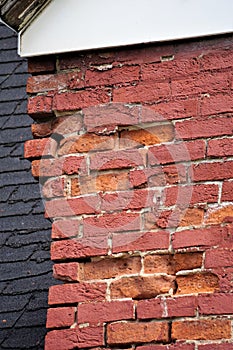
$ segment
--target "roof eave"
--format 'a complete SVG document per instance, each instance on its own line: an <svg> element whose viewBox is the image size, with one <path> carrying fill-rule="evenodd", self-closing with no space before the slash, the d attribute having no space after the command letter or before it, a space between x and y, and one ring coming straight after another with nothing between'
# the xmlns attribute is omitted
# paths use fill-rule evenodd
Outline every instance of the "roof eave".
<svg viewBox="0 0 233 350"><path fill-rule="evenodd" d="M7 25L13 29L18 32L22 31L33 19L36 15L37 16L40 12L51 0L25 0L21 1L15 0L0 0L0 17Z"/></svg>

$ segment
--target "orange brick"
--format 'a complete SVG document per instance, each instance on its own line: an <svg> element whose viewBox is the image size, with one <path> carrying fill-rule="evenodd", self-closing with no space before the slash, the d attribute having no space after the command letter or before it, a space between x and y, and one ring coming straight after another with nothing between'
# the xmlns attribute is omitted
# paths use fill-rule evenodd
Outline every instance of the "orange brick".
<svg viewBox="0 0 233 350"><path fill-rule="evenodd" d="M223 206L225 207L209 210L207 213L207 217L205 221L206 224L220 224L227 221L229 217L230 218L233 218L233 205L229 205L227 206Z"/></svg>
<svg viewBox="0 0 233 350"><path fill-rule="evenodd" d="M120 147L122 148L127 147L125 148L132 147L137 147L140 145L150 145L159 144L159 143L172 141L174 137L174 129L172 125L170 124L161 125L155 126L148 128L143 128L135 130L125 131L124 130L121 134L120 143Z"/></svg>
<svg viewBox="0 0 233 350"><path fill-rule="evenodd" d="M143 277L140 276L136 277L124 277L119 280L112 282L111 287L111 295L114 299L119 298L123 298L130 297L128 298L138 299L151 298L156 296L160 294L168 293L172 289L174 288L174 277L170 276L149 276Z"/></svg>
<svg viewBox="0 0 233 350"><path fill-rule="evenodd" d="M144 261L144 272L147 273L162 273L173 274L174 271L172 259L172 255L166 255L149 255L145 256Z"/></svg>
<svg viewBox="0 0 233 350"><path fill-rule="evenodd" d="M159 342L164 341L168 341L168 324L160 322L149 322L151 323L145 322L141 323L123 322L119 322L108 325L107 332L107 343L111 345L116 345L137 343L158 341Z"/></svg>
<svg viewBox="0 0 233 350"><path fill-rule="evenodd" d="M214 319L212 320L184 321L185 322L178 321L172 323L172 338L179 340L208 340L227 339L231 338L231 322L227 320L218 320Z"/></svg>
<svg viewBox="0 0 233 350"><path fill-rule="evenodd" d="M207 273L199 273L191 274L183 276L177 276L176 281L178 285L177 294L190 294L197 293L214 292L219 290L219 280L217 276L211 273L205 272Z"/></svg>
<svg viewBox="0 0 233 350"><path fill-rule="evenodd" d="M179 253L174 255L174 259L175 271L177 272L183 270L189 270L197 268L201 268L202 264L203 257L203 253L201 252L193 253Z"/></svg>
<svg viewBox="0 0 233 350"><path fill-rule="evenodd" d="M140 273L141 267L141 257L131 257L129 258L121 258L119 259L115 258L109 259L109 258L91 262L83 263L80 264L79 275L79 280L85 280L106 279L111 278L123 275L136 274Z"/></svg>

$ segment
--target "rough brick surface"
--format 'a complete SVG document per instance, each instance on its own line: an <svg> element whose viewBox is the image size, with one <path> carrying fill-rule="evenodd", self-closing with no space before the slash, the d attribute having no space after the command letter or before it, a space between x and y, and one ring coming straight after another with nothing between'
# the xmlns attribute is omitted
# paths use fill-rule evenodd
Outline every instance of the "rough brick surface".
<svg viewBox="0 0 233 350"><path fill-rule="evenodd" d="M32 159L32 174L41 181L47 217L53 219L52 232L51 259L55 261L54 277L66 283L50 288L47 326L51 328L46 339L46 349L80 349L175 350L230 349L233 342L231 333L233 277L232 254L233 191L232 142L233 121L232 76L232 35L224 35L217 37L167 44L151 44L145 46L60 55L51 57L30 60L30 71L34 74L29 78L27 88L31 95L28 104L29 112L37 122L31 127L35 141L28 141L25 146L25 156ZM10 167L3 161L0 175L5 176ZM11 218L22 210L16 205L10 211ZM12 139L13 135L4 132L3 139ZM7 231L8 221L3 221L3 232ZM21 165L15 162L16 171L21 171ZM10 192L3 190L2 195L6 199ZM7 95L13 103L14 93L10 98L5 90L3 100ZM30 205L25 201L25 207L31 209ZM8 151L4 146L3 155ZM4 205L0 210L4 213Z"/></svg>

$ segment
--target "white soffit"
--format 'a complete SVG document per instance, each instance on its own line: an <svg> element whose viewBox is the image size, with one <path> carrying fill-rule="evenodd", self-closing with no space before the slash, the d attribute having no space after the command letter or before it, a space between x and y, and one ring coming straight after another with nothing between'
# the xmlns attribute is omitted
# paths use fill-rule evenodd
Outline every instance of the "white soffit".
<svg viewBox="0 0 233 350"><path fill-rule="evenodd" d="M53 0L20 36L20 55L25 57L40 55L100 48L114 47L142 43L171 40L224 33L233 32L233 0L227 0L106 0Z"/></svg>

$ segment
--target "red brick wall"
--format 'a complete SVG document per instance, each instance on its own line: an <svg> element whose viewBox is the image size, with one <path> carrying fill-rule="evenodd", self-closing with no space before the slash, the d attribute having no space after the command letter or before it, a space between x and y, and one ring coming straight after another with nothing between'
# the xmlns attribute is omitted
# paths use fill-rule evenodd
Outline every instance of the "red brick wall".
<svg viewBox="0 0 233 350"><path fill-rule="evenodd" d="M32 159L32 173L41 180L46 216L53 219L51 257L54 262L54 277L65 282L50 288L47 326L50 330L46 338L46 350L89 349L186 350L233 350L231 327L233 312L233 247L232 243L233 141L233 111L232 78L233 40L229 35L220 38L132 48L39 58L29 61L29 69L32 74L28 81L29 113L36 121L31 127L35 139L25 143L25 157Z"/></svg>

